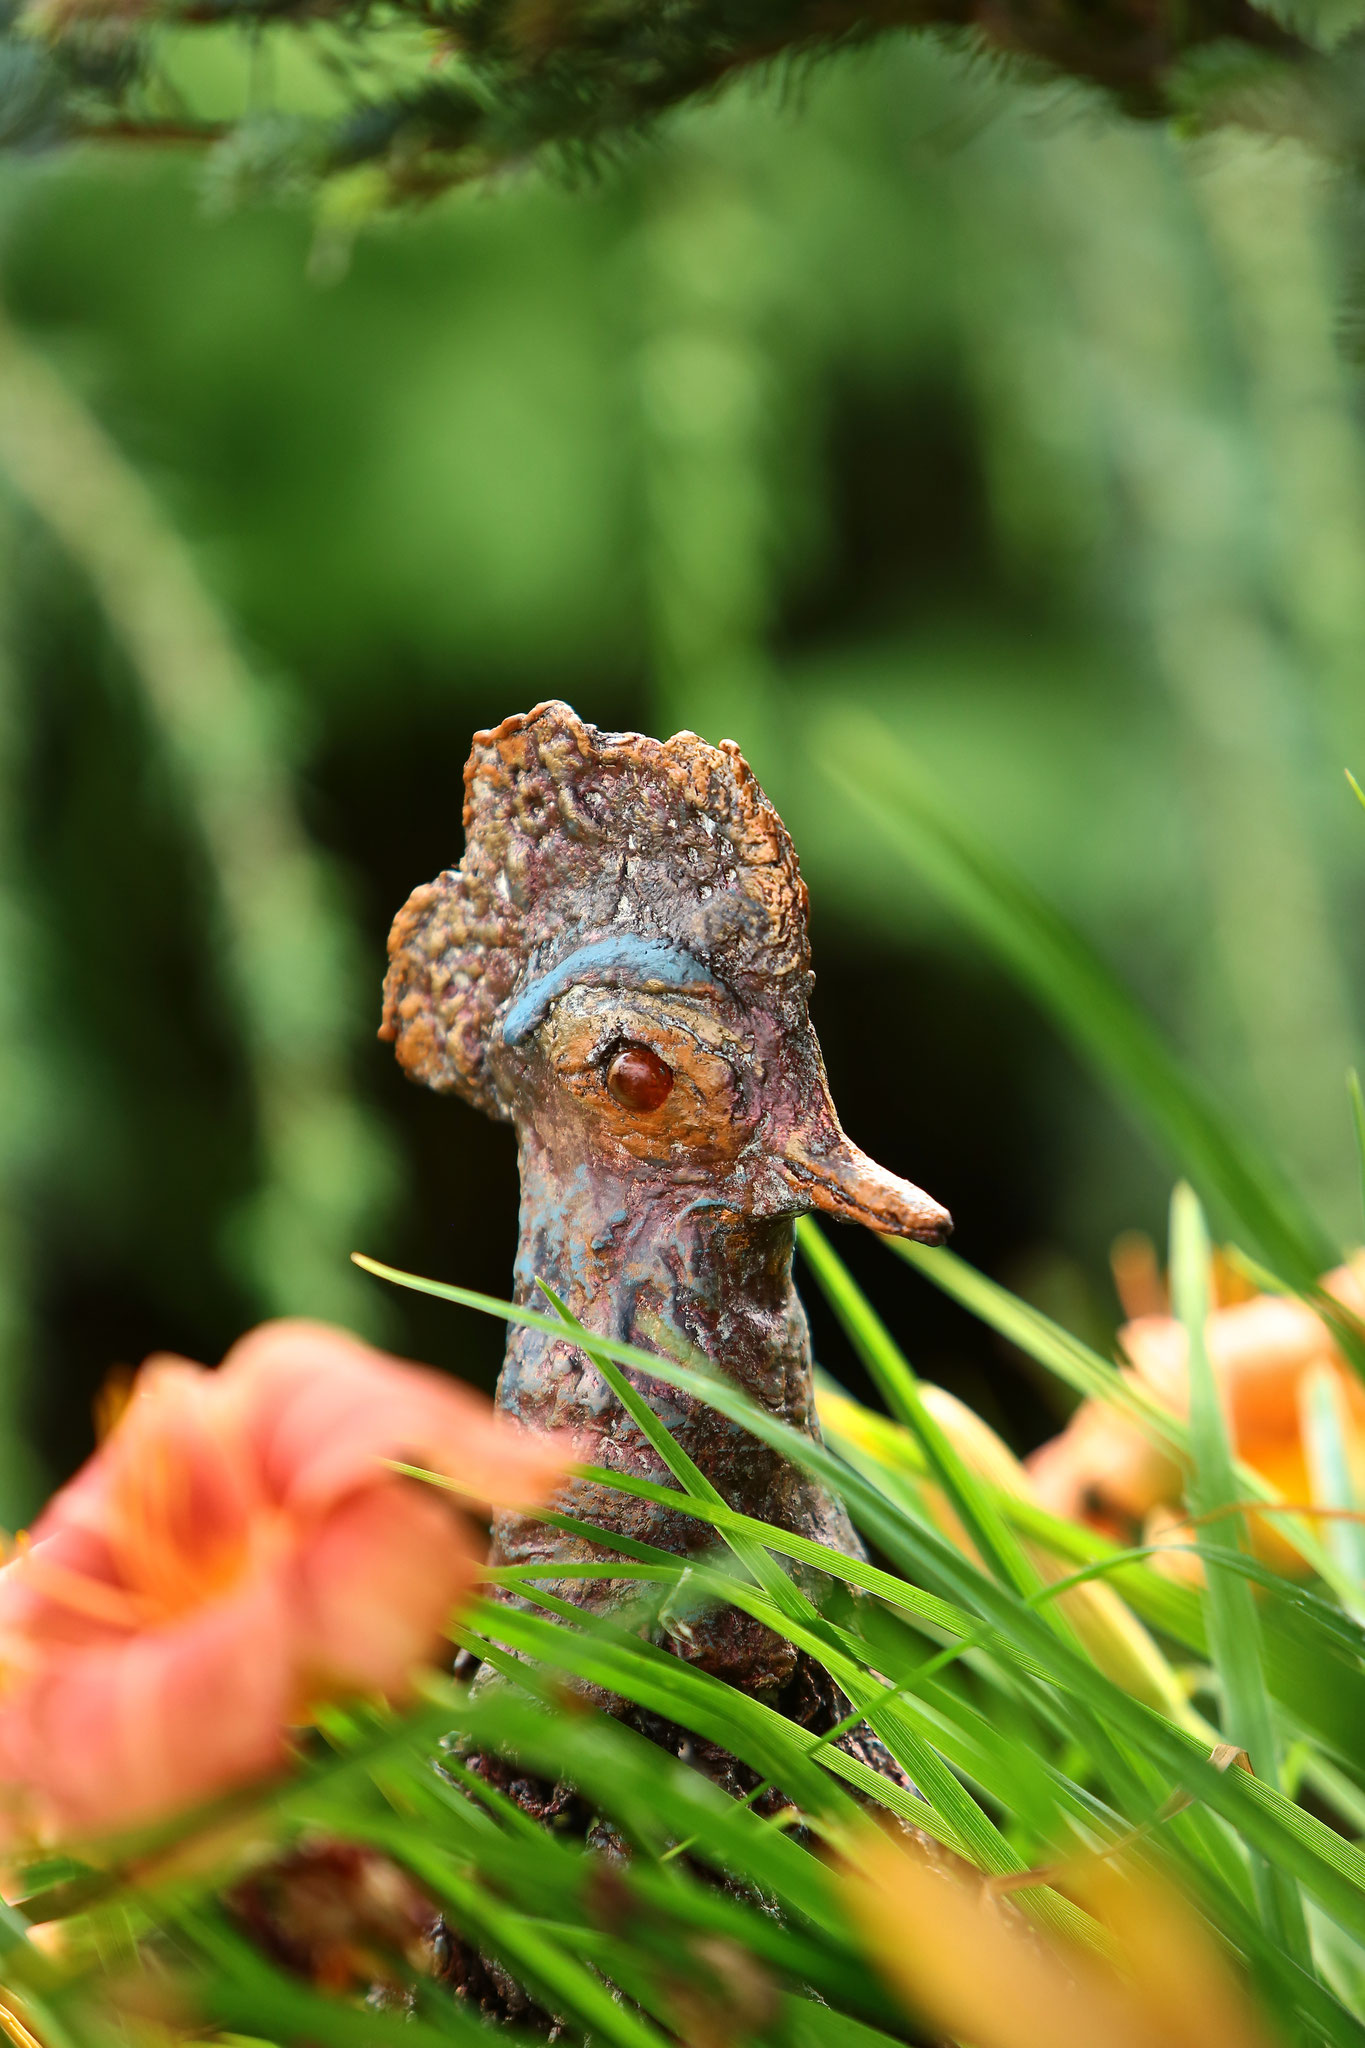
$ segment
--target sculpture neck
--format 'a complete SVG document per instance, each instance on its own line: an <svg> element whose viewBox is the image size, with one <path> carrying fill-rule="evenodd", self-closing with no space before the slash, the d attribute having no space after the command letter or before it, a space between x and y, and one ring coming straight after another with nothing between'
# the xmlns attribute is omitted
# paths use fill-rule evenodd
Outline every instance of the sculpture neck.
<svg viewBox="0 0 1365 2048"><path fill-rule="evenodd" d="M761 1398L762 1352L774 1347L790 1370L794 1335L808 1360L805 1324L792 1284L794 1226L791 1217L758 1218L736 1214L717 1203L703 1181L660 1183L644 1176L614 1174L597 1159L566 1171L528 1134L522 1134L520 1149L522 1195L515 1298L530 1305L538 1280L545 1280L575 1316L595 1332L655 1348L642 1333L641 1318L657 1317L677 1328L718 1363L731 1367Z"/></svg>
<svg viewBox="0 0 1365 2048"><path fill-rule="evenodd" d="M516 1272L516 1300L544 1308L535 1283L543 1279L587 1329L660 1353L653 1318L680 1332L756 1402L797 1430L817 1435L808 1326L792 1280L794 1229L790 1216L756 1219L718 1206L700 1178L694 1186L609 1171L596 1159L568 1170L523 1132L521 1233ZM640 1373L635 1384L723 1498L746 1512L852 1553L858 1546L843 1510L798 1469L692 1395ZM585 1459L657 1480L666 1476L658 1458L576 1343L528 1328L513 1328L499 1385L498 1403L527 1427L571 1431ZM685 1551L697 1542L696 1526L671 1510L649 1507L593 1482L578 1482L573 1512L603 1528L621 1528L666 1548ZM564 1541L531 1519L503 1514L496 1521L500 1557L512 1561L563 1553ZM580 1586L569 1597L589 1605L609 1598Z"/></svg>

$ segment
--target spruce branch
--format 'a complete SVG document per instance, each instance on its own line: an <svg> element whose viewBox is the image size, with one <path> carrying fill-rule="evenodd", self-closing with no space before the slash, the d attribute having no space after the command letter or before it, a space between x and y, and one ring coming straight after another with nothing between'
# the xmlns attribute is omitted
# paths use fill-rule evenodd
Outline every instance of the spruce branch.
<svg viewBox="0 0 1365 2048"><path fill-rule="evenodd" d="M27 0L0 33L0 146L27 149L92 138L111 144L220 145L226 153L225 186L286 188L366 170L377 201L420 200L469 179L550 151L568 171L590 166L672 107L714 93L735 76L907 29L946 35L1039 72L1084 81L1133 115L1239 113L1252 90L1263 115L1266 77L1299 76L1325 58L1251 0L764 0L183 0ZM259 39L286 34L308 45L335 98L334 112L301 120L291 107L189 105L175 75L175 49L195 29L220 34L225 27ZM1190 78L1211 80L1192 108Z"/></svg>

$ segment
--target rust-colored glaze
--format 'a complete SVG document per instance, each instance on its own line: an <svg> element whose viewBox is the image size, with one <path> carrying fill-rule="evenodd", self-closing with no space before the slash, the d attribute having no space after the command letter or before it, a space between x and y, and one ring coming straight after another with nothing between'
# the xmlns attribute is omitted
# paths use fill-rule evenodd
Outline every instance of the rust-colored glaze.
<svg viewBox="0 0 1365 2048"><path fill-rule="evenodd" d="M476 736L466 775L464 860L413 894L392 928L383 1030L408 1073L516 1125L523 1192L515 1299L530 1304L544 1279L588 1329L650 1348L654 1318L676 1328L770 1412L815 1435L809 1330L791 1278L795 1217L811 1209L931 1243L943 1239L951 1219L928 1195L874 1163L841 1130L808 1011L811 988L806 897L791 839L735 746L682 733L667 741L601 732L555 701ZM708 1478L735 1507L851 1553L859 1546L842 1508L804 1475L708 1408L656 1380L641 1389ZM574 1429L591 1462L657 1479L668 1475L595 1369L570 1341L519 1329L510 1336L498 1400L530 1427ZM792 1711L833 1717L823 1673L814 1681L795 1651L734 1609L691 1624L675 1651ZM699 1540L689 1517L578 1481L565 1505L580 1518L683 1553ZM502 1514L495 1525L497 1555L509 1563L581 1558L589 1548L528 1518ZM555 1585L566 1600L601 1610L630 1588L575 1578Z"/></svg>

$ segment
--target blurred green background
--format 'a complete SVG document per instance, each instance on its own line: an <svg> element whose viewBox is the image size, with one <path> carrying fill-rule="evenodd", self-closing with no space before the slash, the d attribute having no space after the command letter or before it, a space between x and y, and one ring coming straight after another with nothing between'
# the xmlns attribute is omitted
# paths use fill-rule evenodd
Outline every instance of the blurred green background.
<svg viewBox="0 0 1365 2048"><path fill-rule="evenodd" d="M1337 197L1308 155L1232 135L1195 143L1113 118L1075 90L1018 83L931 42L896 39L684 114L582 190L526 173L353 237L341 210L218 213L192 158L112 150L6 168L0 195L0 543L0 1519L18 1519L89 1447L91 1397L109 1368L165 1347L210 1360L264 1312L319 1312L491 1384L501 1330L413 1296L385 1296L345 1262L350 1249L501 1294L509 1282L517 1189L511 1134L405 1083L374 1036L387 923L411 887L459 857L461 773L472 730L556 694L599 723L737 737L795 834L812 891L817 1014L837 1103L854 1138L953 1207L961 1252L1106 1345L1116 1319L1105 1255L1119 1229L1161 1229L1169 1174L1007 979L873 835L826 775L831 721L871 710L913 751L943 799L1082 928L1248 1126L1267 1136L1343 1242L1361 1234L1344 1076L1358 1037L1365 829L1341 769L1365 769L1365 467ZM1028 1445L1054 1422L1021 1366L926 1288L910 1298L878 1245L839 1240L912 1357Z"/></svg>

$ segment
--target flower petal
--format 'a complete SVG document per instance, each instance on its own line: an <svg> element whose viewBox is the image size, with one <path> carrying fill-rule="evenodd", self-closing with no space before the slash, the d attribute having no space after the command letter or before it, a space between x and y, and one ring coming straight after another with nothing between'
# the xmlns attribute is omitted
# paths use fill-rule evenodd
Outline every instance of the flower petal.
<svg viewBox="0 0 1365 2048"><path fill-rule="evenodd" d="M44 1836L92 1835L147 1822L275 1768L283 1758L291 1686L289 1617L285 1592L278 1574L263 1574L233 1595L170 1624L123 1641L52 1655L38 1675L19 1683L0 1705L0 1795L13 1827L24 1817Z"/></svg>
<svg viewBox="0 0 1365 2048"><path fill-rule="evenodd" d="M1033 1453L1025 1463L1040 1503L1054 1513L1075 1519L1112 1521L1119 1530L1124 1519L1139 1521L1154 1503L1179 1496L1181 1470L1161 1448L1107 1403L1092 1399L1080 1405L1065 1431Z"/></svg>
<svg viewBox="0 0 1365 2048"><path fill-rule="evenodd" d="M568 1438L536 1436L497 1413L486 1398L432 1371L389 1356L328 1325L284 1319L261 1326L233 1347L219 1372L233 1390L257 1448L265 1484L275 1500L294 1511L326 1509L355 1487L380 1478L385 1458L426 1465L458 1483L469 1498L496 1506L529 1507L547 1498L576 1452Z"/></svg>
<svg viewBox="0 0 1365 2048"><path fill-rule="evenodd" d="M36 1527L33 1538L0 1571L0 1661L9 1666L25 1662L22 1644L74 1643L102 1639L129 1625L126 1605L122 1624L112 1618L125 1597L117 1564L107 1539L97 1530L67 1520L57 1511L64 1496L59 1495ZM67 1589L72 1582L87 1590L87 1599L71 1598ZM102 1617L98 1608L101 1591L112 1597Z"/></svg>
<svg viewBox="0 0 1365 2048"><path fill-rule="evenodd" d="M323 1696L349 1690L378 1690L395 1697L405 1691L414 1669L432 1656L453 1606L476 1584L481 1556L468 1523L437 1491L418 1482L392 1479L354 1494L329 1514L301 1549L295 1563L299 1650L304 1698L310 1703Z"/></svg>

